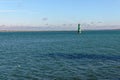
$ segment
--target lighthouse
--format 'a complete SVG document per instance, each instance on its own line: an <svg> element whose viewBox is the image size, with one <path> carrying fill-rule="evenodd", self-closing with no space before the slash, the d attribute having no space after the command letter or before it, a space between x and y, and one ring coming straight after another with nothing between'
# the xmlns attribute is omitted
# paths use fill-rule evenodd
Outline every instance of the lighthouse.
<svg viewBox="0 0 120 80"><path fill-rule="evenodd" d="M81 26L82 25L78 24L78 33L81 33Z"/></svg>

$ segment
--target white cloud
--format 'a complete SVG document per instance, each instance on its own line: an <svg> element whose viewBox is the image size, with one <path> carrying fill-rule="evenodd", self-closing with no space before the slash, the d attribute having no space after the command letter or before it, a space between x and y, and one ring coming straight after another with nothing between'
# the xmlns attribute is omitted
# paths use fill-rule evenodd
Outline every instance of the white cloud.
<svg viewBox="0 0 120 80"><path fill-rule="evenodd" d="M45 17L46 18L42 18L43 21L47 21L49 19Z"/></svg>
<svg viewBox="0 0 120 80"><path fill-rule="evenodd" d="M0 10L1 14L3 12L16 12L16 10Z"/></svg>

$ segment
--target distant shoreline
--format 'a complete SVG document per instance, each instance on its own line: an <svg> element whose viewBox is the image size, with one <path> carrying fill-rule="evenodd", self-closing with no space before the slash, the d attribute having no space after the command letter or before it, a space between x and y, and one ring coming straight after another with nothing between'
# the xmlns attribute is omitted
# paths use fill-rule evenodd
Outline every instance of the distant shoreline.
<svg viewBox="0 0 120 80"><path fill-rule="evenodd" d="M67 31L65 32L74 31L78 31L76 30L37 30L39 31L35 30L0 30L0 32L60 32ZM120 29L101 29L99 30L82 30L85 31L113 31L114 30L119 31Z"/></svg>

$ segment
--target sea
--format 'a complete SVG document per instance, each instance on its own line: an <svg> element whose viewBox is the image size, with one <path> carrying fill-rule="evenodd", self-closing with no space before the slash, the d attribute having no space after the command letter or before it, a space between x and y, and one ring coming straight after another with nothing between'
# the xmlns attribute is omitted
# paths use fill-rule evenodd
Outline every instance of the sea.
<svg viewBox="0 0 120 80"><path fill-rule="evenodd" d="M79 34L75 31L33 31L25 32L27 31L19 32L0 32L0 80L120 80L120 30L99 30L93 31L95 30L91 30L89 31L83 31Z"/></svg>

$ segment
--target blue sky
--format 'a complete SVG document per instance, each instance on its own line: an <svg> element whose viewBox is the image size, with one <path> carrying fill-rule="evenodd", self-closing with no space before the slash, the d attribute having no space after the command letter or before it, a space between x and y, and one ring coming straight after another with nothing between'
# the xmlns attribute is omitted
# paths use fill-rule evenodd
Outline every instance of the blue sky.
<svg viewBox="0 0 120 80"><path fill-rule="evenodd" d="M55 27L56 29L60 28L64 29L71 28L69 29L74 29L78 23L81 23L83 26L83 28L88 29L92 28L93 29L112 29L110 28L120 29L119 24L120 26L120 0L0 0L0 22L1 28L7 26L7 27L12 26L16 27L17 28L18 26L25 27L31 27L29 26L36 27L42 27L51 28Z"/></svg>

